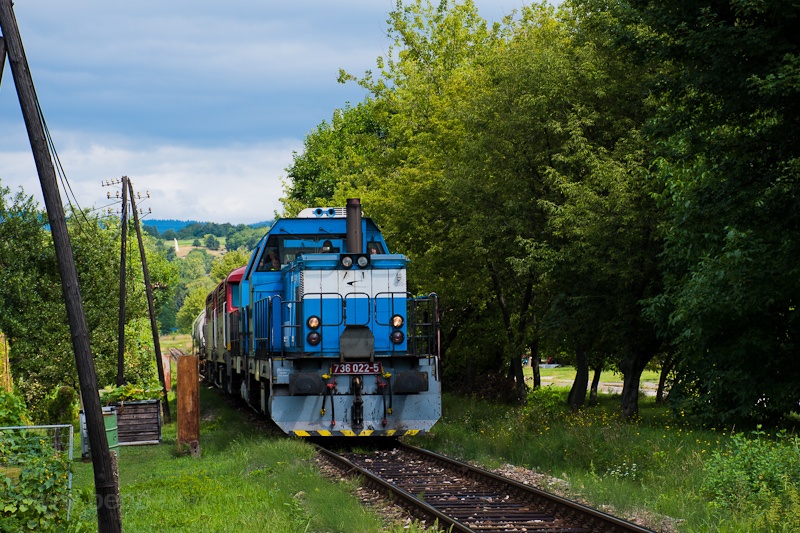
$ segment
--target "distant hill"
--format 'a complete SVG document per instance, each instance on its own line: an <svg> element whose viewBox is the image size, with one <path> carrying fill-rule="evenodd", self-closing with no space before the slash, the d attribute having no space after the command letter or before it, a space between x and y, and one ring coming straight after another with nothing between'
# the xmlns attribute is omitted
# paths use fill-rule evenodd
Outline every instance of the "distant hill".
<svg viewBox="0 0 800 533"><path fill-rule="evenodd" d="M198 224L198 221L190 220L158 219L147 219L142 222L145 226L156 227L159 233L160 234L169 229L176 231L176 232L185 227L194 224ZM251 228L268 227L272 225L272 221L263 221L246 225Z"/></svg>
<svg viewBox="0 0 800 533"><path fill-rule="evenodd" d="M142 221L143 225L157 227L159 234L160 234L169 229L177 231L189 225L198 222L196 221L187 221L167 219L148 219Z"/></svg>

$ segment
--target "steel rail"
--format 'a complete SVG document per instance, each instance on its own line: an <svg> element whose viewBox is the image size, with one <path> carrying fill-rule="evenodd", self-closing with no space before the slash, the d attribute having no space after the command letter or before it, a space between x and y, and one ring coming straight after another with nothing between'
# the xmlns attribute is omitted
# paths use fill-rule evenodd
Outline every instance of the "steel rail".
<svg viewBox="0 0 800 533"><path fill-rule="evenodd" d="M417 518L424 517L444 527L447 531L466 533L473 533L472 529L412 495L408 492L365 469L356 465L347 459L317 444L317 450L330 460L336 463L345 470L348 475L357 475L366 479L369 484L374 486L380 491L387 492L399 499L402 506L406 507Z"/></svg>
<svg viewBox="0 0 800 533"><path fill-rule="evenodd" d="M553 531L568 531L628 533L654 533L650 530L581 504L546 492L428 450L398 442L394 443L396 448L434 463L482 485L503 491L519 501L523 501L553 518L560 516L557 522L566 521L563 525L552 524L552 528L543 524L542 530ZM323 454L348 474L362 476L368 484L380 491L394 495L400 505L406 507L415 517L433 520L446 530L461 532L472 532L480 530L498 530L527 531L541 530L536 527L529 529L517 529L508 522L509 516L501 521L513 529L507 529L500 523L491 524L492 520L488 515L474 524L468 525L449 515L393 483L382 478L378 463L373 462L370 466L361 467L352 461L320 446L316 446ZM582 526L569 526L570 522Z"/></svg>
<svg viewBox="0 0 800 533"><path fill-rule="evenodd" d="M480 480L488 479L497 484L507 487L512 487L518 492L527 497L532 497L534 501L552 503L568 509L577 514L618 529L616 531L628 533L653 533L653 531L568 499L543 491L539 489L450 458L443 455L398 441L397 446L423 456L429 457L450 467L469 473L473 479Z"/></svg>

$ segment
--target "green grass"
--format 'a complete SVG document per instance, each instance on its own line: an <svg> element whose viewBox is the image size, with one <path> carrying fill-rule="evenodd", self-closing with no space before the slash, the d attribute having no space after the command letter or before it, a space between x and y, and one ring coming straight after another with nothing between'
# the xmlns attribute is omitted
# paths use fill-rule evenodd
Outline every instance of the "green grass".
<svg viewBox="0 0 800 533"><path fill-rule="evenodd" d="M210 253L214 252L216 251L207 249L205 245L206 239L205 237L201 238L193 238L195 237L187 239L178 239L178 245L180 249L196 249L205 250ZM219 243L219 248L222 249L226 246L226 236L216 237L216 238ZM200 240L200 246L195 248L194 244L195 240ZM174 241L171 240L164 243L168 246L171 244L174 245Z"/></svg>
<svg viewBox="0 0 800 533"><path fill-rule="evenodd" d="M574 414L566 408L567 388L547 387L532 394L526 407L510 407L444 395L443 417L430 434L417 440L417 444L449 455L495 468L508 463L544 472L564 482L559 484L569 487L568 496L584 499L596 505L611 504L620 517L647 516L650 527L661 532L665 516L674 530L691 532L792 531L798 522L776 527L780 520L773 521L769 529L764 529L765 513L739 513L710 504L710 495L702 487L707 474L705 468L716 452L724 456L730 443L730 432L696 429L675 420L665 407L657 406L653 398L640 397L640 420L627 423L618 417L619 396L601 395L599 404ZM791 512L794 503L784 501L784 507L777 512Z"/></svg>
<svg viewBox="0 0 800 533"><path fill-rule="evenodd" d="M618 418L619 396L601 394L597 405L572 414L565 406L567 388L547 386L531 394L525 407L510 407L445 394L442 418L429 435L412 439L412 443L490 467L512 464L544 472L561 480L568 497L577 497L596 505L611 504L620 517L645 516L656 531L719 532L793 531L800 523L800 492L789 482L784 493L761 487L760 472L773 471L776 481L787 468L763 460L754 470L731 454L731 433L728 429L707 430L692 427L647 396L640 396L640 419L630 423ZM260 430L248 413L230 408L216 391L201 387L201 459L176 454L175 424L165 425L163 445L121 448L120 469L123 524L126 531L237 531L241 530L286 532L303 531L384 531L387 526L371 511L363 509L351 494L353 483L334 483L318 475L310 444ZM91 464L77 464L75 475L76 498L73 531L96 531ZM748 479L764 505L748 507L746 512L714 499L714 475L718 486L729 487L728 479ZM570 368L546 369L550 375L569 376ZM794 448L786 451L800 456L800 444L795 440ZM754 447L756 458L765 456ZM414 526L406 531L422 531Z"/></svg>
<svg viewBox="0 0 800 533"><path fill-rule="evenodd" d="M123 447L120 452L119 468L121 488L123 527L126 532L175 531L234 532L247 531L292 532L383 532L388 528L375 513L362 507L352 494L353 482L333 482L320 476L313 458L313 447L304 441L268 433L249 420L246 414L228 407L216 391L201 387L201 459L177 454L175 423L164 426L162 445ZM73 531L96 531L92 464L75 463L74 492L77 496L73 514Z"/></svg>
<svg viewBox="0 0 800 533"><path fill-rule="evenodd" d="M192 354L192 339L190 334L169 334L160 336L159 342L162 352L167 352L171 348L176 348L181 350L187 354Z"/></svg>
<svg viewBox="0 0 800 533"><path fill-rule="evenodd" d="M575 368L571 366L560 366L553 368L540 368L540 376L543 378L551 378L558 383L570 383L574 380L576 372ZM623 374L616 372L607 369L601 373L601 382L617 382L621 383L623 380ZM641 377L641 383L648 382L657 385L660 376L658 371L649 370L645 370ZM522 370L526 377L532 378L532 368L526 367ZM590 382L594 374L591 370L589 376Z"/></svg>

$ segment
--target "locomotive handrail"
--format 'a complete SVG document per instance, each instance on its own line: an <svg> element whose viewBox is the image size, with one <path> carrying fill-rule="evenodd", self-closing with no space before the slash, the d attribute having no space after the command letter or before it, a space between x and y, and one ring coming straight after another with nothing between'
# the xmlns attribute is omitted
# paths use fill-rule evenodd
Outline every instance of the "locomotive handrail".
<svg viewBox="0 0 800 533"><path fill-rule="evenodd" d="M343 303L343 318L345 326L352 325L368 325L372 314L373 300L368 293L360 291L354 291L344 294ZM348 301L348 297L352 297L350 301L366 300L367 304L366 321L360 322L355 319L352 322L348 321L347 313L348 307L347 305Z"/></svg>
<svg viewBox="0 0 800 533"><path fill-rule="evenodd" d="M426 356L438 356L440 352L440 332L438 314L438 296L435 292L427 295L415 297L410 300L408 312L409 316L408 335L409 352L421 357ZM422 312L429 313L429 319L420 320L419 309L423 305L428 308Z"/></svg>
<svg viewBox="0 0 800 533"><path fill-rule="evenodd" d="M308 302L312 296L315 301L319 295L320 307L320 311L319 315L321 327L327 327L340 326L343 324L344 318L342 313L337 313L338 319L336 322L326 322L328 313L325 312L322 302L325 296L329 296L331 300L337 298L343 302L343 298L341 294L333 292L309 292L304 294L303 302ZM340 309L344 306L340 305Z"/></svg>
<svg viewBox="0 0 800 533"><path fill-rule="evenodd" d="M408 303L412 298L409 292L405 291L404 292L390 291L386 291L382 292L377 292L374 298L376 301L374 308L374 320L376 324L384 326L391 326L391 317L398 314L395 309L395 300L399 299L394 295L402 295L402 302L404 307L406 307ZM379 320L378 306L377 302L382 295L389 295L385 299L391 301L390 311L388 315L390 319L384 323Z"/></svg>

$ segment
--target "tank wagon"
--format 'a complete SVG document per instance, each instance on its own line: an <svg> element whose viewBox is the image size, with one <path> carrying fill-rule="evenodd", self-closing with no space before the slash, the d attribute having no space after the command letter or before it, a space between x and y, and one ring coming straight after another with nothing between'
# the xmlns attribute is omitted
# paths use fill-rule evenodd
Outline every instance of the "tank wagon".
<svg viewBox="0 0 800 533"><path fill-rule="evenodd" d="M435 293L415 298L407 291L405 255L391 253L379 229L371 219L362 217L360 200L349 199L346 208L308 208L296 218L278 219L254 250L247 265L231 272L207 297L205 309L197 319L195 335L205 377L230 394L238 394L255 409L267 415L286 433L297 436L399 436L428 431L441 416L441 391L439 357L438 303Z"/></svg>

